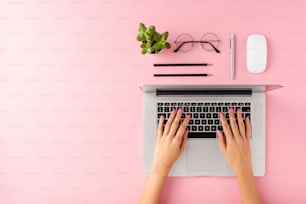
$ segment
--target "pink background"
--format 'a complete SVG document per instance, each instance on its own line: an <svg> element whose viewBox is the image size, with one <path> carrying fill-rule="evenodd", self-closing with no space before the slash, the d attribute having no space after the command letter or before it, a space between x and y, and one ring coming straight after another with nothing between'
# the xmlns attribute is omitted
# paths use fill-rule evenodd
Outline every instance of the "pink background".
<svg viewBox="0 0 306 204"><path fill-rule="evenodd" d="M260 193L265 203L306 203L305 189L306 177L306 128L304 119L306 110L305 86L306 62L305 24L306 20L306 2L302 0L189 0L150 1L136 0L0 0L0 204L77 204L84 203L89 204L136 203L147 179L142 172L142 94L138 88L138 84L161 83L231 84L250 83L282 83L287 87L268 93L267 98L267 176L257 179ZM236 178L198 177L196 178L169 178L164 190L161 203L189 204L198 203L241 203ZM159 32L168 31L171 45L178 34L188 32L198 39L206 32L215 32L222 39L221 54L204 52L198 44L190 53L172 53L173 49L164 51L159 56L141 55L139 45L135 40L139 22L156 26ZM214 67L204 68L204 72L213 73L214 77L204 78L157 79L152 77L153 73L162 72L151 65L158 62L212 62ZM268 55L268 67L265 73L254 75L246 71L246 37L252 33L262 33L267 36L269 49ZM236 80L230 80L229 36L233 31L237 35ZM198 72L202 70L183 67L182 71Z"/></svg>

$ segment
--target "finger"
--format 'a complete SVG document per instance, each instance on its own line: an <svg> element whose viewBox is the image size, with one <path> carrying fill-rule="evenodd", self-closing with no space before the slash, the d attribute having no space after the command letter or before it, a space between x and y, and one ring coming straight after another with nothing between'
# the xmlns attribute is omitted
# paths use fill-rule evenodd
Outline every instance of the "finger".
<svg viewBox="0 0 306 204"><path fill-rule="evenodd" d="M234 138L233 137L232 132L223 113L221 111L220 115L220 119L222 124L223 130L225 134L227 143L229 143L233 142Z"/></svg>
<svg viewBox="0 0 306 204"><path fill-rule="evenodd" d="M170 131L171 125L174 119L176 114L176 110L174 109L173 109L169 118L165 126L164 130L164 134L166 134L166 136L169 132Z"/></svg>
<svg viewBox="0 0 306 204"><path fill-rule="evenodd" d="M239 131L237 125L235 116L234 109L231 107L229 110L230 123L231 129L233 133L235 139L240 139L239 136Z"/></svg>
<svg viewBox="0 0 306 204"><path fill-rule="evenodd" d="M180 120L182 114L182 110L180 107L179 110L177 112L176 116L173 121L171 125L171 127L169 133L170 136L174 136L176 133Z"/></svg>
<svg viewBox="0 0 306 204"><path fill-rule="evenodd" d="M238 125L240 134L243 139L247 138L246 137L245 126L242 116L242 113L240 107L237 111Z"/></svg>
<svg viewBox="0 0 306 204"><path fill-rule="evenodd" d="M186 128L185 131L182 142L181 147L181 153L184 151L188 140L188 131Z"/></svg>
<svg viewBox="0 0 306 204"><path fill-rule="evenodd" d="M187 126L190 120L191 116L188 114L186 118L185 118L183 122L180 126L176 134L175 139L179 140L177 141L180 142L181 142L182 138L183 138L184 134L186 131Z"/></svg>
<svg viewBox="0 0 306 204"><path fill-rule="evenodd" d="M223 134L220 130L217 130L217 134L218 138L217 139L220 149L224 155L225 157L226 153L226 145L225 140Z"/></svg>
<svg viewBox="0 0 306 204"><path fill-rule="evenodd" d="M162 114L161 117L160 117L158 126L157 137L160 138L162 137L163 133L164 118L164 117Z"/></svg>
<svg viewBox="0 0 306 204"><path fill-rule="evenodd" d="M249 139L251 138L251 127L249 115L246 119L246 138Z"/></svg>

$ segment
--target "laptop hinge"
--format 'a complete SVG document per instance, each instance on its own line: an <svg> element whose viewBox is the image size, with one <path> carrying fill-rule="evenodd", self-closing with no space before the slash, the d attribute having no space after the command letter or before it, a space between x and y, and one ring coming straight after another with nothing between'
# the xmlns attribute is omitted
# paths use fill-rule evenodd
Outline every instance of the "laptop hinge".
<svg viewBox="0 0 306 204"><path fill-rule="evenodd" d="M156 96L180 96L184 95L201 96L219 96L223 95L234 96L247 96L245 95L251 96L252 94L252 89L157 89L156 92Z"/></svg>

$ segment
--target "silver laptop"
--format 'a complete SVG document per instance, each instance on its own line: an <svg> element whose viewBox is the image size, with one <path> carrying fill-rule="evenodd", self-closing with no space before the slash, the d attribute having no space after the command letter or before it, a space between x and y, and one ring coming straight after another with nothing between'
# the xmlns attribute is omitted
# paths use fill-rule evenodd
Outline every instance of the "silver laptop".
<svg viewBox="0 0 306 204"><path fill-rule="evenodd" d="M148 176L152 163L156 139L156 133L158 121L160 116L164 114L166 121L169 116L173 108L182 107L184 112L182 120L187 113L191 114L191 119L188 127L189 137L185 151L176 162L172 168L169 176L235 176L231 167L222 154L216 140L216 130L223 130L219 118L219 112L224 112L228 118L228 107L234 107L235 111L239 108L241 109L244 117L249 116L251 120L252 130L251 142L252 154L252 163L255 176L264 176L265 174L265 110L265 92L282 87L284 85L141 85L140 87L144 94L143 99L143 141L144 173Z"/></svg>

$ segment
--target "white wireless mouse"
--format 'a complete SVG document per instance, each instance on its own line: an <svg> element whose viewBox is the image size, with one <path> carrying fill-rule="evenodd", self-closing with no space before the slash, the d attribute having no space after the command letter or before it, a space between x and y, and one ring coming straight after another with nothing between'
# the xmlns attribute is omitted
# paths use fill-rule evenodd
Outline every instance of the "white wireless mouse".
<svg viewBox="0 0 306 204"><path fill-rule="evenodd" d="M260 73L264 71L265 71L267 63L267 44L265 36L260 34L253 34L248 36L247 41L247 68L249 72L254 73Z"/></svg>

